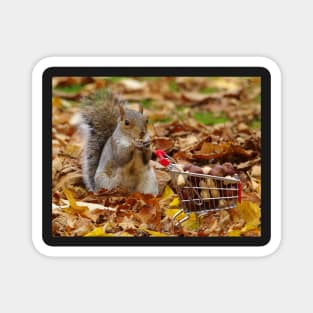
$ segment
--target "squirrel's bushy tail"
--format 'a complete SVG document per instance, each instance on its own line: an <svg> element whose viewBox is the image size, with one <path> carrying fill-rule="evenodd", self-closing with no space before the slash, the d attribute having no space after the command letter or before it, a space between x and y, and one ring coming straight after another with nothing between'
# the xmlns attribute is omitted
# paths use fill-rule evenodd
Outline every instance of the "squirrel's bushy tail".
<svg viewBox="0 0 313 313"><path fill-rule="evenodd" d="M94 191L95 187L95 183L94 179L101 153L106 142L112 135L117 125L120 114L119 105L123 105L126 103L116 95L115 95L109 90L101 90L83 99L82 102L81 116L82 120L80 127L84 140L84 145L82 159L82 166L84 181L88 189L89 190Z"/></svg>

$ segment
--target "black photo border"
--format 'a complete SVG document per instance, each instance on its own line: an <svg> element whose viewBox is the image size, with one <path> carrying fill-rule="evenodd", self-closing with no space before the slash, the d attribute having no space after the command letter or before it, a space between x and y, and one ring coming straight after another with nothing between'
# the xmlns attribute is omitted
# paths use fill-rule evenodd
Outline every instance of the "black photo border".
<svg viewBox="0 0 313 313"><path fill-rule="evenodd" d="M271 74L265 67L241 67L235 66L233 67L50 67L45 70L42 76L42 127L43 131L42 142L42 217L42 239L49 246L264 246L270 241L271 235ZM144 76L192 76L261 77L261 169L261 202L261 237L256 237L56 237L52 236L52 216L51 212L52 198L52 79L56 76Z"/></svg>

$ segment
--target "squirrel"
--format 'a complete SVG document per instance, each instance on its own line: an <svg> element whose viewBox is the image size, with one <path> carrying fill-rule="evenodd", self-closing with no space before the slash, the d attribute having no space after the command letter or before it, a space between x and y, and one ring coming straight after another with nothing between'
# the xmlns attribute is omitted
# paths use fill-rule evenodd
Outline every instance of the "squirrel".
<svg viewBox="0 0 313 313"><path fill-rule="evenodd" d="M82 163L83 179L88 190L92 191L96 191L102 188L111 190L116 187L124 187L130 192L138 192L156 195L158 194L158 186L155 173L149 162L151 158L152 152L150 145L150 138L147 129L148 120L143 114L143 108L140 104L139 112L125 107L127 103L109 90L95 93L85 98L82 102L83 106L80 113L81 119L80 128L82 131L84 142L82 157Z"/></svg>

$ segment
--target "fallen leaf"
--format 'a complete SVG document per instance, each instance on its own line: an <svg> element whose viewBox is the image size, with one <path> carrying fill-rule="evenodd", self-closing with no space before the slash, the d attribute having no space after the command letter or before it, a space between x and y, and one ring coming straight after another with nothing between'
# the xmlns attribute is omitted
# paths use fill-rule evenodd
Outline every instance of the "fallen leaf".
<svg viewBox="0 0 313 313"><path fill-rule="evenodd" d="M149 233L152 237L168 237L168 234L165 234L160 232L154 231L144 228L139 228L143 230L144 230L144 231Z"/></svg>
<svg viewBox="0 0 313 313"><path fill-rule="evenodd" d="M161 170L155 169L156 178L157 178L159 194L162 194L167 184L171 181L171 177L168 173L163 170Z"/></svg>
<svg viewBox="0 0 313 313"><path fill-rule="evenodd" d="M110 233L105 233L103 229L103 227L98 227L96 228L95 228L91 231L84 235L86 237L110 237L113 235Z"/></svg>
<svg viewBox="0 0 313 313"><path fill-rule="evenodd" d="M77 205L76 201L73 196L69 189L68 190L65 186L63 189L63 191L69 202L69 206L68 208L64 208L64 211L68 213L79 213L84 212L89 209L88 208L87 206L81 206Z"/></svg>
<svg viewBox="0 0 313 313"><path fill-rule="evenodd" d="M124 87L127 92L139 91L144 89L146 85L145 83L134 79L122 79L119 83Z"/></svg>
<svg viewBox="0 0 313 313"><path fill-rule="evenodd" d="M254 165L251 170L251 176L256 177L261 177L261 166L259 165Z"/></svg>
<svg viewBox="0 0 313 313"><path fill-rule="evenodd" d="M219 144L213 144L204 142L199 152L194 150L193 159L213 160L227 161L236 162L249 159L253 157L254 153L250 151L247 151L241 147L228 142Z"/></svg>
<svg viewBox="0 0 313 313"><path fill-rule="evenodd" d="M173 140L171 138L163 137L159 137L152 140L152 143L155 148L155 149L159 149L163 150L167 152L173 148L174 144Z"/></svg>
<svg viewBox="0 0 313 313"><path fill-rule="evenodd" d="M260 127L261 119L260 94L261 90L260 79L231 77L57 77L52 80L53 85L52 110L52 170L53 194L52 213L53 218L52 227L54 236L83 236L89 234L95 236L261 236L260 217L252 215L254 204L260 211L261 195L261 134ZM209 213L198 222L193 214L188 221L177 227L173 227L173 215L180 211L181 205L170 175L159 163L153 154L151 163L156 173L160 193L159 197L137 193L131 195L126 189L100 190L96 193L87 191L82 180L81 161L81 150L83 143L77 128L80 123L80 97L86 96L103 87L110 87L112 91L120 94L122 99L128 100L128 107L138 111L138 103L143 105L145 114L150 120L148 128L153 146L163 149L180 164L190 163L195 166L214 168L215 165L230 161L239 175L243 186L242 201L253 203L246 208L223 210ZM186 214L182 212L177 219L185 218ZM65 194L64 187L71 193Z"/></svg>
<svg viewBox="0 0 313 313"><path fill-rule="evenodd" d="M228 233L229 236L240 236L252 230L258 230L260 225L261 211L260 207L258 207L255 203L246 201L242 201L241 203L238 203L236 210L238 211L239 215L245 222L245 224L243 228L239 229L231 229Z"/></svg>
<svg viewBox="0 0 313 313"><path fill-rule="evenodd" d="M199 141L198 137L192 134L184 138L178 138L178 145L180 149L185 149L193 146L199 142Z"/></svg>

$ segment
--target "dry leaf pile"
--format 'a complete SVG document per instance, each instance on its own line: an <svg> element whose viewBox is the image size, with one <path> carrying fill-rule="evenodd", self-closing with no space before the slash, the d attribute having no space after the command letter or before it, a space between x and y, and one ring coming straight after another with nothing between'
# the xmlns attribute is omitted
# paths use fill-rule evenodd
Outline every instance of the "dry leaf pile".
<svg viewBox="0 0 313 313"><path fill-rule="evenodd" d="M52 228L53 236L260 236L261 200L261 165L260 98L260 82L259 78L202 77L55 77L53 81L53 119L52 140L53 152L52 177L53 181ZM173 215L181 208L170 174L157 162L155 155L151 162L156 172L160 193L158 197L137 193L129 194L125 189L99 190L96 194L87 191L83 185L80 158L83 143L77 127L79 123L78 115L81 98L99 89L108 87L118 93L129 102L129 107L137 107L138 103L142 104L150 121L149 128L152 139L153 149L163 149L178 162L183 164L190 163L202 167L230 162L239 175L243 185L243 202L233 209L211 212L200 219L194 214L185 222L175 228L172 222Z"/></svg>

